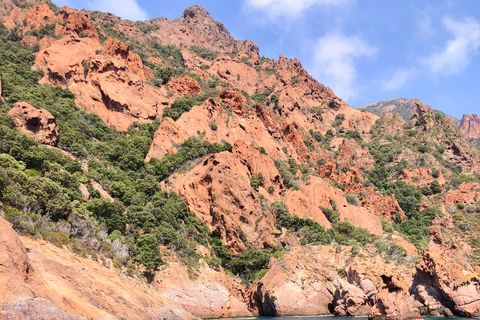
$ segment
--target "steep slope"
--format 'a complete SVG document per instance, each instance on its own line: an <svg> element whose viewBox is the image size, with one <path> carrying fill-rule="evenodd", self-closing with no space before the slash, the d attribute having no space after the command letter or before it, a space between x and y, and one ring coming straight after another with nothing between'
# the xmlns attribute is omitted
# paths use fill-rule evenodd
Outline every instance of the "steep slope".
<svg viewBox="0 0 480 320"><path fill-rule="evenodd" d="M477 316L480 298L475 271L480 262L476 248L477 223L471 216L479 205L476 189L479 178L480 152L471 146L450 119L415 100L390 102L405 106L411 115L407 121L396 114L379 115L351 108L327 87L312 78L297 59L260 57L258 47L249 41L236 40L200 6L189 7L178 20L157 19L134 23L105 13L59 8L49 4L18 6L7 12L0 29L2 99L0 106L0 196L4 217L25 237L21 239L3 222L15 245L1 242L0 250L7 251L1 281L11 278L19 283L4 298L3 313L21 315L43 309L59 317L132 318L247 317L253 315L369 315L417 317L421 314ZM36 120L37 113L47 114L47 126ZM20 118L18 107L31 105ZM55 142L44 139L53 129Z"/></svg>

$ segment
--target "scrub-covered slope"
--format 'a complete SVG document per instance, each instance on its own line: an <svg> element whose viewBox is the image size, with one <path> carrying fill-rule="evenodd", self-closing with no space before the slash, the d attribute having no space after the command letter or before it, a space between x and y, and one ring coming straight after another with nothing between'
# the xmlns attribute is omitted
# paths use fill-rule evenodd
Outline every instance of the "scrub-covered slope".
<svg viewBox="0 0 480 320"><path fill-rule="evenodd" d="M22 237L15 235L6 222L2 222L15 241L1 244L10 260L1 271L4 279L15 277L20 285L2 300L7 316L48 309L58 317L177 318L247 317L253 314L274 315L336 314L340 315L447 314L476 316L478 298L476 268L479 262L475 245L477 198L466 190L478 186L479 155L449 118L416 101L409 121L389 112L381 116L349 107L327 87L314 80L298 61L280 56L278 60L263 58L253 42L236 40L200 6L187 8L181 18L172 21L162 18L133 23L105 13L81 11L55 5L14 2L4 8L0 36L1 83L0 128L0 213ZM88 277L74 276L84 268ZM96 289L105 299L91 297ZM445 265L443 250L452 257Z"/></svg>

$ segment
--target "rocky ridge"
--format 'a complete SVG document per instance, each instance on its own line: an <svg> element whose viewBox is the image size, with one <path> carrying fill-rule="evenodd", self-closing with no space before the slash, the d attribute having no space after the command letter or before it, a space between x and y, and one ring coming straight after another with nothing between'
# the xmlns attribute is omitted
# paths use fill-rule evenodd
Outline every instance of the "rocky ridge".
<svg viewBox="0 0 480 320"><path fill-rule="evenodd" d="M358 108L362 110L367 110L376 114L399 113L404 120L409 120L416 112L416 107L415 103L420 101L417 97L410 100L401 98L392 99L367 105ZM464 114L461 120L448 116L452 123L456 124L463 135L469 139L480 139L480 130L478 116L475 114ZM432 111L434 111L432 107L428 105L427 108Z"/></svg>

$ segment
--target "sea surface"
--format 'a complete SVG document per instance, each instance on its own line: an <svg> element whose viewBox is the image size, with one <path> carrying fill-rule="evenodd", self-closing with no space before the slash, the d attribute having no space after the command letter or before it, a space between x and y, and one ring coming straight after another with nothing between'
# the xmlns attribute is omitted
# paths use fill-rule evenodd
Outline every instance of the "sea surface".
<svg viewBox="0 0 480 320"><path fill-rule="evenodd" d="M328 316L324 316L322 317L259 317L240 319L235 319L238 320L346 320L350 319L355 320L366 320L369 318L367 317L342 317ZM470 320L473 318L457 318L435 317L423 317L424 320Z"/></svg>

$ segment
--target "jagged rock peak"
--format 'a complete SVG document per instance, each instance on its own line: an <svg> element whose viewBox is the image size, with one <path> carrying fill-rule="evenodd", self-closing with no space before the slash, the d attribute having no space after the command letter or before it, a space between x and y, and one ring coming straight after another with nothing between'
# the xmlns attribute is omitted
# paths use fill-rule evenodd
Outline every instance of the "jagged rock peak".
<svg viewBox="0 0 480 320"><path fill-rule="evenodd" d="M197 28L203 25L206 26L211 24L216 25L219 31L228 34L229 37L231 37L228 31L222 23L212 18L208 12L202 7L197 5L192 6L188 7L183 11L182 18L183 23L195 25ZM233 41L233 36L232 39Z"/></svg>
<svg viewBox="0 0 480 320"><path fill-rule="evenodd" d="M460 122L459 127L460 132L462 132L467 138L471 138L475 139L480 138L480 120L476 113L474 113L470 115L468 114L463 114L463 116Z"/></svg>
<svg viewBox="0 0 480 320"><path fill-rule="evenodd" d="M417 108L417 112L418 116L422 116L426 114L430 111L432 111L427 107L429 106L424 106L420 100L418 99L416 99L415 102L415 104Z"/></svg>
<svg viewBox="0 0 480 320"><path fill-rule="evenodd" d="M198 5L194 5L194 6L187 7L184 11L182 15L182 19L187 20L192 20L196 18L202 17L203 18L211 18L210 14L202 7Z"/></svg>

